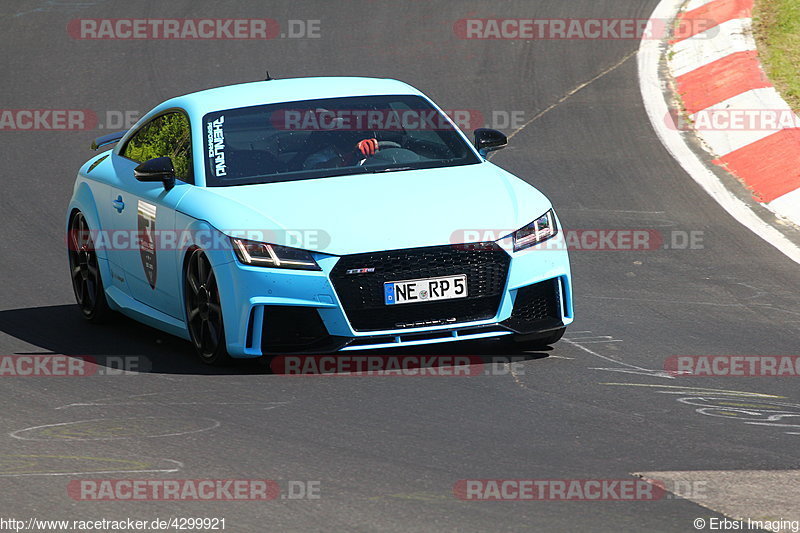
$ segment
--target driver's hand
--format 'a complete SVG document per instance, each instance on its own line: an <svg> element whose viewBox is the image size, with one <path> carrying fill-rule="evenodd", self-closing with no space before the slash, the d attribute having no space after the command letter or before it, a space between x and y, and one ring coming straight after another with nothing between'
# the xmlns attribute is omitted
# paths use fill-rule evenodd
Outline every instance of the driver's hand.
<svg viewBox="0 0 800 533"><path fill-rule="evenodd" d="M378 140L374 138L370 139L365 139L361 141L357 144L357 148L363 156L370 156L375 154L379 149Z"/></svg>

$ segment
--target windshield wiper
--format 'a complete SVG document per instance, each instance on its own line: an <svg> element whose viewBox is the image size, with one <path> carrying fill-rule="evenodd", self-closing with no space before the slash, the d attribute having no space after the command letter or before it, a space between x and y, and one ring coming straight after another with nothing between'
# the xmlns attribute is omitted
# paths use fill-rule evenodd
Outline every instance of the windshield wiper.
<svg viewBox="0 0 800 533"><path fill-rule="evenodd" d="M374 169L369 169L365 171L373 173L381 173L401 171L413 170L413 167L388 167L390 168Z"/></svg>

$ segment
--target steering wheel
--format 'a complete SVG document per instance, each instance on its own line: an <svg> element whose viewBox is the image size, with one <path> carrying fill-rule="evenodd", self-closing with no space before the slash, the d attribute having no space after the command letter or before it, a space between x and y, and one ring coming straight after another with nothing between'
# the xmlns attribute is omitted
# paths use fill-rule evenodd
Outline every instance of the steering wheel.
<svg viewBox="0 0 800 533"><path fill-rule="evenodd" d="M402 148L401 144L398 143L393 141L379 141L378 144L379 148L383 149L384 148Z"/></svg>
<svg viewBox="0 0 800 533"><path fill-rule="evenodd" d="M379 141L378 146L379 150L387 148L403 148L399 143L392 141ZM373 156L364 156L364 158L359 161L358 166L363 166L369 157L375 157Z"/></svg>

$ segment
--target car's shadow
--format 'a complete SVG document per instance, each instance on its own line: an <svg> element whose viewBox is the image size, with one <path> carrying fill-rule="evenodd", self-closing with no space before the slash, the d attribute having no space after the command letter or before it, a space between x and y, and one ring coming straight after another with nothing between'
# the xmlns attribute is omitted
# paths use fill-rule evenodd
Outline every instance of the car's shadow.
<svg viewBox="0 0 800 533"><path fill-rule="evenodd" d="M77 305L60 305L0 311L0 331L41 349L25 352L17 350L16 354L29 353L43 354L52 353L73 356L86 356L99 365L111 368L170 374L222 374L252 372L248 364L224 368L209 367L197 359L190 343L120 315L115 315L108 323L99 325L89 323L82 317Z"/></svg>
<svg viewBox="0 0 800 533"><path fill-rule="evenodd" d="M120 315L116 316L106 324L96 325L84 320L76 305L59 305L0 311L0 331L40 349L21 350L0 355L56 354L87 357L96 364L117 370L172 374L232 375L237 374L272 373L272 366L266 360L238 360L230 367L209 367L198 360L190 343ZM419 356L423 355L432 356L455 355L468 356L474 361L479 360L485 364L538 359L547 357L546 350L535 353L519 351L510 352L493 341L462 342L375 351L347 352L351 355L379 355L384 357L399 355Z"/></svg>

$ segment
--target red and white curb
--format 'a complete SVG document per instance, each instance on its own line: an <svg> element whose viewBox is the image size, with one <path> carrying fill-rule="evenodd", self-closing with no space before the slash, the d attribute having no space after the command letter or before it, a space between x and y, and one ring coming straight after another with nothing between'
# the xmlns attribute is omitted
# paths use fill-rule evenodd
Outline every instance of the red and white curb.
<svg viewBox="0 0 800 533"><path fill-rule="evenodd" d="M681 27L705 29L695 34L681 35L671 43L669 66L686 109L696 126L695 131L716 158L715 163L726 168L740 179L753 193L754 198L777 214L800 225L800 119L772 86L761 68L752 31L752 13L755 0L690 0L678 16Z"/></svg>
<svg viewBox="0 0 800 533"><path fill-rule="evenodd" d="M688 110L695 119L715 108L758 110L771 109L790 110L766 79L756 58L751 19L753 0L661 0L651 15L651 28L677 17L694 17L704 19L702 24L685 24L686 32L670 44L647 35L641 40L637 57L640 88L648 117L662 144L697 184L737 221L800 265L800 248L777 227L800 223L800 137L796 128L755 129L728 131L724 128L705 131L684 131L669 119L675 112L667 81L660 70L665 56ZM779 216L771 224L757 214L753 207L730 190L692 147L696 134L701 137L718 164L724 165L751 189L755 198ZM692 33L696 29L705 31Z"/></svg>

